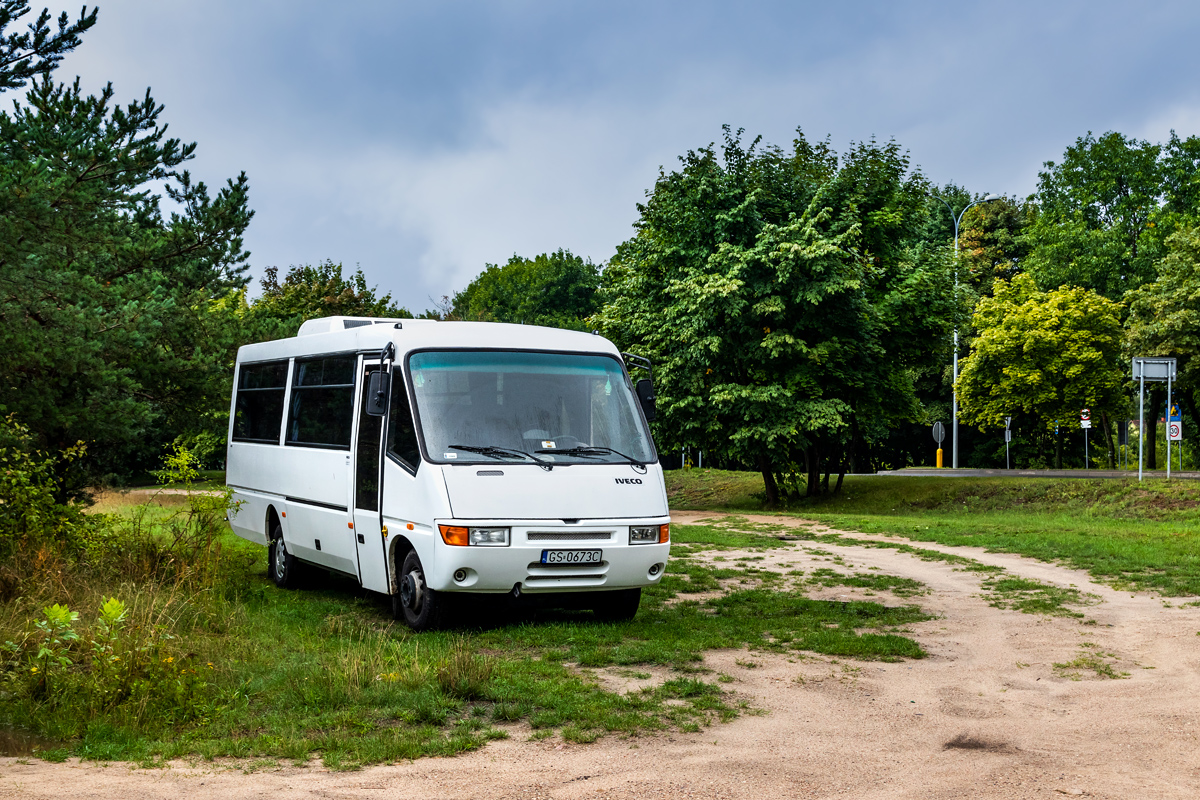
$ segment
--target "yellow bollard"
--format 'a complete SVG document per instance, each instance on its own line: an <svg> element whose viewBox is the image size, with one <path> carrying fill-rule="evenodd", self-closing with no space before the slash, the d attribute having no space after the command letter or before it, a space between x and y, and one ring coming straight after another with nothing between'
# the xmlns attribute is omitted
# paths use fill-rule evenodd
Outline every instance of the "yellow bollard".
<svg viewBox="0 0 1200 800"><path fill-rule="evenodd" d="M937 468L943 468L943 450L939 447L937 451L936 458L936 464Z"/></svg>

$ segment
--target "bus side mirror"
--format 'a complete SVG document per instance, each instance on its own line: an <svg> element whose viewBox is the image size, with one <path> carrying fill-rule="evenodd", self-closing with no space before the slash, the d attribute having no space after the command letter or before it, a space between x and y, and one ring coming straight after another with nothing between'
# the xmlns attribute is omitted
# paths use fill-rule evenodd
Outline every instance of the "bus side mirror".
<svg viewBox="0 0 1200 800"><path fill-rule="evenodd" d="M636 382L635 390L645 417L648 422L653 422L656 418L655 396L652 381L648 379L642 379Z"/></svg>
<svg viewBox="0 0 1200 800"><path fill-rule="evenodd" d="M391 376L389 372L375 371L370 374L367 390L366 407L366 413L371 416L381 417L386 414L389 400Z"/></svg>

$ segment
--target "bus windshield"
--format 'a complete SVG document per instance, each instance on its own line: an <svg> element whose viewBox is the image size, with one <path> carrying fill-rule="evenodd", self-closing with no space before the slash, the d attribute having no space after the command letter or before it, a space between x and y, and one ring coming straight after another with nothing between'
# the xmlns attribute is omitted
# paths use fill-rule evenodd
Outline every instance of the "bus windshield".
<svg viewBox="0 0 1200 800"><path fill-rule="evenodd" d="M623 368L616 359L602 355L496 351L428 351L411 354L408 363L421 433L428 458L437 463L547 462L552 464L647 463L655 460L654 450Z"/></svg>

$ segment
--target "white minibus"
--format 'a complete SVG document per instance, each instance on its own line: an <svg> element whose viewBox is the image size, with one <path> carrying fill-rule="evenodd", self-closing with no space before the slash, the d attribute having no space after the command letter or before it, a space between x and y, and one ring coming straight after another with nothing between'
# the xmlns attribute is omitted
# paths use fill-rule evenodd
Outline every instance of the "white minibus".
<svg viewBox="0 0 1200 800"><path fill-rule="evenodd" d="M227 444L227 482L235 494L229 522L240 537L268 546L268 574L279 587L293 587L307 564L351 577L368 589L391 596L393 615L417 631L453 622L453 593L560 596L614 621L635 615L643 587L661 581L669 553L669 514L662 472L647 424L654 417L652 381L631 382L630 368L651 370L647 360L624 354L600 335L540 327L491 323L330 317L304 322L296 337L240 347L238 352Z"/></svg>

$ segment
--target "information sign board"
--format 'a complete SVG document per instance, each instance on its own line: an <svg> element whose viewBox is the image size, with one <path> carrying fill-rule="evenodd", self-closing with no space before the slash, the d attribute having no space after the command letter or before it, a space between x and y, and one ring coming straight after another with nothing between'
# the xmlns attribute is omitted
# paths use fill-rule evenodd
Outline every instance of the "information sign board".
<svg viewBox="0 0 1200 800"><path fill-rule="evenodd" d="M1132 361L1132 377L1134 381L1174 381L1176 377L1176 358L1162 358L1134 357Z"/></svg>

